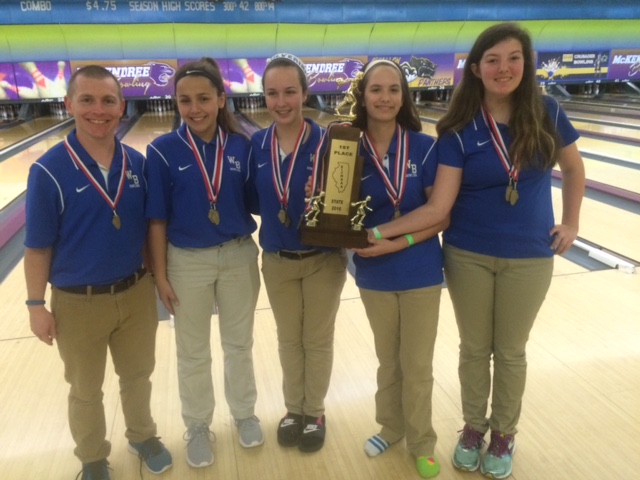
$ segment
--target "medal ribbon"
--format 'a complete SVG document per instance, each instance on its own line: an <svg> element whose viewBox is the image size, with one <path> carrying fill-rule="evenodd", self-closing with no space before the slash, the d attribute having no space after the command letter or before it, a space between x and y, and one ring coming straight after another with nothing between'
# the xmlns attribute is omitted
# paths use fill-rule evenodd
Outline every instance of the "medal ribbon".
<svg viewBox="0 0 640 480"><path fill-rule="evenodd" d="M397 137L395 164L393 178L393 183L384 168L382 160L368 134L364 132L364 144L365 148L374 160L374 164L382 177L388 197L396 210L398 210L404 194L406 185L406 172L408 168L409 156L409 136L407 131L399 125L397 125L396 137Z"/></svg>
<svg viewBox="0 0 640 480"><path fill-rule="evenodd" d="M100 194L113 211L115 216L117 206L123 193L128 161L126 152L123 146L121 144L122 154L122 167L116 195L114 200L111 200L108 194L102 186L93 176L70 144L67 137L64 141L64 144L72 160L76 165L85 175L89 181Z"/></svg>
<svg viewBox="0 0 640 480"><path fill-rule="evenodd" d="M210 180L205 167L204 161L196 145L192 135L188 127L186 129L187 137L191 148L193 152L203 177L209 200L212 208L215 207L220 189L223 169L223 154L226 141L226 134L218 125L216 137L217 135L215 158L212 179Z"/></svg>
<svg viewBox="0 0 640 480"><path fill-rule="evenodd" d="M503 166L509 177L510 181L518 182L519 173L518 169L510 162L508 151L495 120L483 105L481 109L484 121L488 128L494 147Z"/></svg>
<svg viewBox="0 0 640 480"><path fill-rule="evenodd" d="M294 167L299 150L307 130L307 123L303 119L303 124L297 136L291 156L291 159L284 184L282 178L280 155L280 149L275 130L275 123L270 127L271 143L272 176L277 196L281 204L283 209L287 209L289 199L290 185Z"/></svg>

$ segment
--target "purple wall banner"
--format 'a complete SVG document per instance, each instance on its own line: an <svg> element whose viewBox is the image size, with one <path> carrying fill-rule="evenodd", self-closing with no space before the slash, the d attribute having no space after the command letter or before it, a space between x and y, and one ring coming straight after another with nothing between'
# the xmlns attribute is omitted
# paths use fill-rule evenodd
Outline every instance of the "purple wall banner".
<svg viewBox="0 0 640 480"><path fill-rule="evenodd" d="M613 50L611 53L611 58L609 62L608 79L619 81L625 80L636 81L640 81L640 49L628 50Z"/></svg>
<svg viewBox="0 0 640 480"><path fill-rule="evenodd" d="M117 77L122 87L123 94L126 98L141 97L153 98L157 97L168 98L172 96L174 92L173 78L177 69L177 60L124 60L122 61L85 61L81 62L75 61L71 62L71 66L74 71L79 68L91 64L98 64L108 69Z"/></svg>
<svg viewBox="0 0 640 480"><path fill-rule="evenodd" d="M317 93L342 93L348 90L351 83L349 79L355 78L356 74L361 71L363 66L367 61L367 56L354 56L352 57L306 57L301 59L305 65L309 86L310 92Z"/></svg>
<svg viewBox="0 0 640 480"><path fill-rule="evenodd" d="M70 76L70 68L68 62L61 60L57 62L53 61L37 62L22 62L14 64L15 80L18 91L19 98L24 100L37 99L56 99L60 100L66 95L67 89L67 82Z"/></svg>
<svg viewBox="0 0 640 480"><path fill-rule="evenodd" d="M12 63L0 63L0 100L14 100L19 98L18 91L15 78L14 67Z"/></svg>

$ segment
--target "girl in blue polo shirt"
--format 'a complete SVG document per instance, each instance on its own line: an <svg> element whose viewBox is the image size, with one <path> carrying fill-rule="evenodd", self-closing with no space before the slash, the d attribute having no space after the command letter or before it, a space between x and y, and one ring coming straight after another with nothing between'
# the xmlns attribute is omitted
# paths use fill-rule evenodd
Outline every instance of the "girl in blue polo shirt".
<svg viewBox="0 0 640 480"><path fill-rule="evenodd" d="M257 396L254 375L252 355L254 314L259 288L259 273L257 265L257 247L251 237L256 228L250 209L252 191L248 164L251 148L249 140L239 133L227 108L222 76L215 60L204 58L199 61L186 64L179 69L175 77L177 107L183 122L178 130L159 137L147 147L150 174L149 191L150 244L159 296L166 307L175 317L179 388L183 419L187 429L187 463L193 467L206 467L214 462L210 441L210 429L215 405L211 369L210 327L214 304L218 309L221 341L224 355L225 396L238 429L240 443L244 448L263 444L263 435L254 411Z"/></svg>
<svg viewBox="0 0 640 480"><path fill-rule="evenodd" d="M372 230L369 237L386 238L431 225L450 215L450 226L444 233L445 276L455 311L461 340L459 366L464 426L452 458L455 468L471 471L480 468L482 473L492 478L507 478L511 473L515 446L514 437L521 410L526 374L526 345L533 323L549 287L553 269L553 254L564 254L576 239L585 180L584 166L575 142L579 136L555 100L541 95L536 83L536 70L531 40L527 32L512 22L490 27L478 37L465 63L462 81L457 88L447 114L440 121L437 128L439 165L433 194L427 204L410 215ZM562 221L554 226L551 192L551 170L556 163L562 172ZM484 456L482 450L486 430L491 430L490 444ZM491 411L487 418L490 391Z"/></svg>
<svg viewBox="0 0 640 480"><path fill-rule="evenodd" d="M314 168L314 159L320 158L325 130L302 114L302 107L307 98L308 86L303 63L291 54L277 54L267 64L262 81L267 108L275 121L270 127L255 133L252 138L252 161L261 219L259 238L262 249L262 273L277 327L280 360L283 372L283 390L286 412L277 429L277 440L282 447L296 446L303 452L313 452L323 447L326 433L324 400L328 390L332 368L334 327L342 289L346 279L346 252L341 249L318 249L301 244L298 227L305 210L305 185Z"/></svg>
<svg viewBox="0 0 640 480"><path fill-rule="evenodd" d="M441 248L437 234L447 223L443 223L427 230L386 242L384 255L371 256L373 250L356 248L354 258L356 280L374 336L376 352L380 363L377 374L376 420L383 428L365 442L364 448L369 457L381 454L392 444L406 437L407 448L415 458L418 472L424 479L438 475L440 466L434 454L437 436L432 425L431 403L433 384L432 363L438 322L440 298L443 280ZM433 138L421 133L422 125L409 93L407 81L397 64L388 60L374 60L365 66L362 79L356 93L356 118L352 124L363 131L359 152L364 158L360 197L371 198L363 225L368 228L405 214L426 203L434 181L437 164Z"/></svg>

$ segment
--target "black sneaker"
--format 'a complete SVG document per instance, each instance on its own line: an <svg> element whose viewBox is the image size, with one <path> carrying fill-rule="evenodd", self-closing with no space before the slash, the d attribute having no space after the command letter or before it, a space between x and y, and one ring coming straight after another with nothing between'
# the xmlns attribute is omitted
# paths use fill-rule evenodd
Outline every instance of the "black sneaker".
<svg viewBox="0 0 640 480"><path fill-rule="evenodd" d="M299 449L304 452L313 452L322 448L324 444L326 432L326 419L324 415L321 417L305 416L304 424L304 428L301 433L299 444Z"/></svg>
<svg viewBox="0 0 640 480"><path fill-rule="evenodd" d="M94 462L87 463L83 463L82 467L82 471L77 475L76 480L110 480L108 468L109 463L106 459L102 459Z"/></svg>
<svg viewBox="0 0 640 480"><path fill-rule="evenodd" d="M292 447L298 445L303 425L303 416L298 414L288 412L281 420L277 430L277 437L279 445L286 447Z"/></svg>

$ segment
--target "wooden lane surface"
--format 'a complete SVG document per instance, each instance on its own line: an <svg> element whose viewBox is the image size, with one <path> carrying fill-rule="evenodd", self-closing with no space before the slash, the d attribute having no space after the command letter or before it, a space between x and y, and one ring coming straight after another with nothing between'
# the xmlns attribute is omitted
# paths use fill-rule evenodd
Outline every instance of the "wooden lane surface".
<svg viewBox="0 0 640 480"><path fill-rule="evenodd" d="M43 131L54 126L68 117L62 117L48 116L46 117L40 117L14 126L6 129L0 129L0 150L4 149L11 145Z"/></svg>
<svg viewBox="0 0 640 480"><path fill-rule="evenodd" d="M32 164L49 149L63 140L73 127L69 127L63 130L53 133L43 140L21 152L1 162L0 163L0 211L10 203L26 191L28 172Z"/></svg>
<svg viewBox="0 0 640 480"><path fill-rule="evenodd" d="M126 144L146 155L147 145L160 135L170 132L173 124L174 117L173 113L165 113L149 112L142 115L136 123L127 133L121 141Z"/></svg>
<svg viewBox="0 0 640 480"><path fill-rule="evenodd" d="M639 325L640 304L637 300L640 277L612 270L597 272L561 272L555 267L551 288L532 332L528 350L528 377L513 474L515 480L539 480L541 457L552 466L554 480L610 478L634 478L637 468L636 440L640 435L640 388ZM361 448L367 438L378 431L373 410L377 362L371 332L353 279L349 277L342 293L336 326L333 377L326 401L328 433L325 448L311 455L276 445L276 426L284 412L275 323L263 287L256 312L254 356L258 394L257 413L267 437L264 446L247 450L239 446L233 420L223 397L224 386L217 316L212 317L211 341L214 354L213 371L217 403L212 428L216 435L214 466L202 470L187 467L176 372L174 330L164 321L158 329L152 399L152 408L162 440L173 453L174 467L162 475L165 480L216 478L247 480L298 478L313 480L379 480L393 478L417 478L413 461L401 442L376 459L367 458ZM47 347L30 335L24 303L24 281L20 264L0 287L0 423L0 477L10 479L73 478L79 469L66 419L68 389L56 347ZM433 422L439 436L436 452L443 466L439 479L467 480L469 474L453 470L449 458L462 426L457 368L459 338L447 289L443 291L434 363ZM138 479L139 460L127 452L117 378L109 361L103 388L109 440L114 444L109 458L115 479Z"/></svg>

